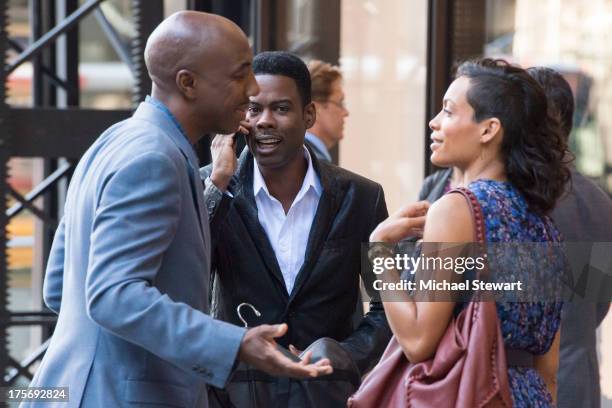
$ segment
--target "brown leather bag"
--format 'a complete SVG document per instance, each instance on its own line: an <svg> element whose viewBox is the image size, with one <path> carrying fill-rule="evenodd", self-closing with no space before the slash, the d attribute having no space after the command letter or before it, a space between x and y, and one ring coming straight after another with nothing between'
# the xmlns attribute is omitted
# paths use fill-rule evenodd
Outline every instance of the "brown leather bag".
<svg viewBox="0 0 612 408"><path fill-rule="evenodd" d="M379 363L364 380L359 389L348 401L348 406L352 408L409 407L413 408L430 407L442 408L447 407L465 408L486 407L512 407L512 402L508 379L504 344L499 325L495 303L472 301L450 323L438 346L435 356L430 360L415 364L410 363L404 354L395 336L391 340ZM469 203L474 221L476 242L480 243L483 251L486 242L484 221L481 208L476 198L471 191L462 188L450 191L463 194Z"/></svg>

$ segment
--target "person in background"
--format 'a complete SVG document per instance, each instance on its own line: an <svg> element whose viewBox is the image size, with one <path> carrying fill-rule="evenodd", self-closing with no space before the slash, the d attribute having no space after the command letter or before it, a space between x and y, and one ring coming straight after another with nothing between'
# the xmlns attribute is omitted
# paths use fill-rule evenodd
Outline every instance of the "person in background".
<svg viewBox="0 0 612 408"><path fill-rule="evenodd" d="M445 194L454 188L460 187L462 178L461 172L457 167L439 170L426 177L419 192L418 197L419 201L425 200L431 203L435 202Z"/></svg>
<svg viewBox="0 0 612 408"><path fill-rule="evenodd" d="M596 347L596 330L608 312L609 303L598 303L586 301L571 301L564 304L561 325L560 363L558 374L558 390L557 403L560 408L580 407L591 408L599 408L601 401L599 371ZM571 181L567 183L564 196L558 202L551 215L566 242L570 245L574 242L612 242L612 200L592 181L580 173L575 167L571 165ZM543 88L549 103L548 108L550 117L559 122L565 141L569 140L573 124L574 102L571 87L561 74L552 69L544 67L533 67L526 70ZM588 259L590 252L588 248L586 253L579 256L583 259Z"/></svg>
<svg viewBox="0 0 612 408"><path fill-rule="evenodd" d="M343 78L339 67L319 60L311 60L307 65L311 78L311 89L312 99L317 112L316 122L305 134L305 145L310 148L319 161L331 163L332 159L330 152L344 137L344 127L345 119L349 114L345 104L345 97L342 84ZM354 325L358 326L364 314L364 309L368 306L363 303L361 294L360 294L353 319Z"/></svg>
<svg viewBox="0 0 612 408"><path fill-rule="evenodd" d="M306 132L305 143L320 161L332 162L330 151L344 138L344 125L345 119L349 114L345 104L345 97L342 84L342 75L339 67L317 60L312 60L307 65L311 76L312 90L311 88L312 98L317 114L316 121L312 127Z"/></svg>

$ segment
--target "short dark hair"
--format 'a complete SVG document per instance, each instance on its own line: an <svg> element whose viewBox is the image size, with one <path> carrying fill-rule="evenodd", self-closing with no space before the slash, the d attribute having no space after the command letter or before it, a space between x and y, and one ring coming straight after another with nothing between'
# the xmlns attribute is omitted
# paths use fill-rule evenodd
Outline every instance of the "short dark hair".
<svg viewBox="0 0 612 408"><path fill-rule="evenodd" d="M568 139L573 126L573 120L575 105L572 91L570 85L560 73L550 68L544 67L531 67L526 70L538 83L543 89L546 95L549 104L548 109L550 116L558 120L562 130L566 139Z"/></svg>
<svg viewBox="0 0 612 408"><path fill-rule="evenodd" d="M306 65L299 57L294 54L284 51L268 51L257 54L253 60L253 71L255 75L280 75L288 77L295 81L301 100L303 107L311 102L311 81L310 74Z"/></svg>
<svg viewBox="0 0 612 408"><path fill-rule="evenodd" d="M467 62L460 65L457 71L457 77L466 77L471 81L466 100L474 110L474 121L479 122L488 118L495 117L499 119L505 132L501 147L507 177L525 198L531 210L539 214L545 214L554 208L557 200L562 194L570 175L567 160L567 144L557 121L549 119L547 98L541 86L522 68L514 66L503 60L486 58Z"/></svg>

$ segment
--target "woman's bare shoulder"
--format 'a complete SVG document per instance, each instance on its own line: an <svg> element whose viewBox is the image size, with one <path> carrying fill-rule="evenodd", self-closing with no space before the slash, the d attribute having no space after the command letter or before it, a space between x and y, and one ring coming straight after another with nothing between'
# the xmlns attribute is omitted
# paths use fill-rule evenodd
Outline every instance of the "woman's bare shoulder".
<svg viewBox="0 0 612 408"><path fill-rule="evenodd" d="M474 241L473 232L473 223L470 208L465 198L460 194L453 193L445 195L435 202L430 208L427 214L424 232L424 241L431 242L470 242Z"/></svg>

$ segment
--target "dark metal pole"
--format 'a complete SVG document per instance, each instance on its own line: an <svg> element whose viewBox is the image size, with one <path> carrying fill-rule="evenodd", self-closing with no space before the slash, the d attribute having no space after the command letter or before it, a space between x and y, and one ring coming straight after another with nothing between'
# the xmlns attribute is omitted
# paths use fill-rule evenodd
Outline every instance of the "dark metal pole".
<svg viewBox="0 0 612 408"><path fill-rule="evenodd" d="M44 71L43 67L48 67L49 71L59 79L57 74L56 43L51 43L43 50L33 57L33 75L32 80L33 108L56 106L57 102L57 87L52 84L48 75L43 75ZM32 27L30 45L35 42L56 25L56 1L35 0L30 2L30 20ZM32 288L36 287L34 280L38 278L38 288L42 288L42 281L44 277L43 265L46 260L52 232L43 227L41 231L34 231L35 248L40 249L40 254L32 260L37 264L32 267ZM46 216L53 217L51 207L53 199L48 194L42 198L43 211ZM48 328L42 328L42 339L47 338L52 334ZM43 158L43 171L47 170L52 160ZM62 78L63 84L62 89L68 89L68 83ZM41 301L40 307L44 307Z"/></svg>
<svg viewBox="0 0 612 408"><path fill-rule="evenodd" d="M13 64L7 65L4 70L7 75L14 71L21 64L40 52L44 47L45 45L54 40L71 28L95 8L104 0L91 0L82 6L69 16L60 24L55 27L31 45L22 53L18 57Z"/></svg>
<svg viewBox="0 0 612 408"><path fill-rule="evenodd" d="M101 28L105 34L111 45L119 57L121 61L127 65L134 76L135 74L132 58L129 48L124 44L119 35L106 17L103 11L99 7L94 11L94 15Z"/></svg>
<svg viewBox="0 0 612 408"><path fill-rule="evenodd" d="M54 186L56 182L66 175L72 169L72 165L68 163L64 163L51 174L46 177L45 180L36 186L35 188L25 195L24 199L30 202L35 200L43 194L49 191L50 188ZM6 211L6 215L11 218L20 212L26 207L21 203L19 202L14 204Z"/></svg>
<svg viewBox="0 0 612 408"><path fill-rule="evenodd" d="M67 107L78 107L80 103L79 74L79 30L75 28L66 32L63 38L59 39L56 45L56 57L57 71L60 77L63 77L67 85L67 89L56 89L57 95L57 106L62 108ZM63 24L79 11L78 0L56 0L57 4L57 14L58 26ZM86 11L81 12L81 18L85 17Z"/></svg>
<svg viewBox="0 0 612 408"><path fill-rule="evenodd" d="M212 0L187 0L187 5L186 5L188 10L202 11L205 12L212 12Z"/></svg>
<svg viewBox="0 0 612 408"><path fill-rule="evenodd" d="M8 172L7 168L9 157L8 151L9 141L9 136L6 127L8 112L8 107L6 103L6 94L7 76L3 70L0 74L0 373L5 373L9 365L8 352L7 327L9 319L8 308L8 276L7 253L7 230L8 218L5 213L6 209L7 180ZM7 14L9 0L0 0L0 57L6 62L8 46L8 40L7 28L9 23ZM4 375L0 375L0 386L5 386Z"/></svg>
<svg viewBox="0 0 612 408"><path fill-rule="evenodd" d="M276 8L276 0L252 0L252 9L251 14L252 18L251 27L251 33L253 40L253 47L255 53L277 49L276 32L277 34L277 26L275 26L277 9Z"/></svg>
<svg viewBox="0 0 612 408"><path fill-rule="evenodd" d="M451 42L452 24L452 0L429 0L428 15L427 52L426 106L425 129L425 147L424 174L427 176L435 170L430 161L431 154L429 137L431 132L428 125L430 119L440 110L443 96L446 89L450 82L450 75L452 60L452 46Z"/></svg>
<svg viewBox="0 0 612 408"><path fill-rule="evenodd" d="M47 65L41 64L40 69L47 77L53 84L54 86L63 88L67 87L66 83L57 76ZM19 43L9 38L7 40L11 48L13 48L16 52L20 53L24 51L23 47Z"/></svg>
<svg viewBox="0 0 612 408"><path fill-rule="evenodd" d="M48 79L48 77L42 76L44 66L55 76L59 79L56 71L55 48L56 44L53 43L44 48L41 52L33 56L32 61L33 72L31 86L33 107L54 106L56 103L56 96L55 89ZM55 25L55 0L48 1L42 0L32 0L29 5L29 18L31 22L30 43L34 43ZM64 86L68 85L64 81Z"/></svg>
<svg viewBox="0 0 612 408"><path fill-rule="evenodd" d="M164 18L164 13L163 0L132 0L132 5L134 24L136 31L136 35L132 42L132 52L133 66L135 74L135 83L133 93L133 102L136 107L151 91L151 83L144 60L144 51L147 39L154 29Z"/></svg>

